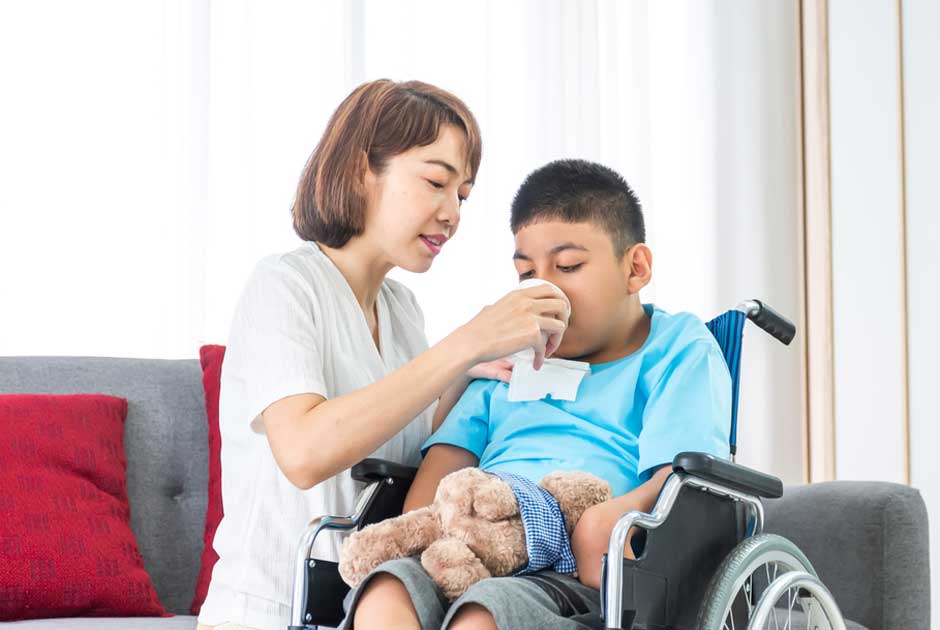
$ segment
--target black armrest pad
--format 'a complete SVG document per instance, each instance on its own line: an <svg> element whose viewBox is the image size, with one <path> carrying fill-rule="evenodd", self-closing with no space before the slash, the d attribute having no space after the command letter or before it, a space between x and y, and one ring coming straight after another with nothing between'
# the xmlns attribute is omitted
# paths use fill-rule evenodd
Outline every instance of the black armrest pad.
<svg viewBox="0 0 940 630"><path fill-rule="evenodd" d="M721 484L736 490L766 498L777 498L783 495L783 485L781 480L775 477L705 453L697 452L682 452L673 459L673 471L682 472Z"/></svg>
<svg viewBox="0 0 940 630"><path fill-rule="evenodd" d="M413 480L418 468L403 465L381 459L369 458L362 461L352 467L351 471L351 475L354 480L365 482L370 482L390 478L409 481Z"/></svg>

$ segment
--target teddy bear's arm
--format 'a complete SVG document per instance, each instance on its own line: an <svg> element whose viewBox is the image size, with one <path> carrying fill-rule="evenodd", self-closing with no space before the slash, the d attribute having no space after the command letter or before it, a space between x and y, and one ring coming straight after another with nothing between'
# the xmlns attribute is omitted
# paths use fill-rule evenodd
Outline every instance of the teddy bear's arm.
<svg viewBox="0 0 940 630"><path fill-rule="evenodd" d="M429 508L422 508L366 527L352 534L344 541L339 566L339 572L344 581L351 586L355 587L373 570L385 561L418 555L441 536L440 524L436 513Z"/></svg>

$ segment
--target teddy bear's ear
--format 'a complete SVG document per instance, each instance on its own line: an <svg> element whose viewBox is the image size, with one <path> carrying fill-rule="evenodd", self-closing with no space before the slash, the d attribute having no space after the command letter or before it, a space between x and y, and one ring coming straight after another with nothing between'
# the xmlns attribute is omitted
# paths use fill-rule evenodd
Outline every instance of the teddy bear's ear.
<svg viewBox="0 0 940 630"><path fill-rule="evenodd" d="M474 489L473 507L474 513L482 518L492 522L503 520L516 516L519 512L518 502L514 492L508 484L500 478L490 474L485 481L477 485Z"/></svg>
<svg viewBox="0 0 940 630"><path fill-rule="evenodd" d="M610 484L594 475L578 471L560 471L551 473L543 478L539 485L550 493L556 499L563 513L567 530L571 533L584 511L594 505L610 500L612 496Z"/></svg>

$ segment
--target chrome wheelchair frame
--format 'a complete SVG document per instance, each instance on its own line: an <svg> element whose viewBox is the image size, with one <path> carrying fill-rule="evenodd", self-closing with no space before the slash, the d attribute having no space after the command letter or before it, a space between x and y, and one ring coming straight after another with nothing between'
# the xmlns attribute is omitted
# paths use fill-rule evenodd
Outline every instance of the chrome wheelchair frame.
<svg viewBox="0 0 940 630"><path fill-rule="evenodd" d="M795 588L789 607L798 599L804 610L826 616L820 629L845 630L837 604L800 551L776 552L756 558L790 558L782 575L769 578L759 603L753 603L753 591L747 591L742 602L733 588L753 586L752 577L735 575L734 583L717 579L728 573L727 563L735 551L737 560L754 550L744 543L760 539L764 524L764 511L760 498L777 498L784 492L780 479L735 463L737 394L741 330L746 317L786 345L794 338L795 326L759 300L748 300L709 323L728 361L734 388L730 462L702 453L682 452L672 461L673 473L666 479L651 513L632 511L623 514L614 526L604 558L600 594L602 616L606 630L721 630L735 627L720 622L722 610L704 610L709 596L717 594L727 600L726 613L744 607L749 621L747 628L764 628L771 618L777 626L777 599ZM338 576L337 563L309 557L315 540L323 531L346 532L399 514L416 469L381 460L367 459L352 468L352 478L367 483L351 516L323 516L313 520L301 535L295 555L290 630L313 630L321 625L337 625L343 618L342 600L348 589ZM630 530L639 527L641 548L635 560L623 559ZM728 314L737 339L724 344L713 324ZM712 613L709 627L699 627L703 612ZM694 521L703 513L709 515L701 524ZM715 550L725 554L720 558L707 555ZM694 545L687 542L692 536L697 537Z"/></svg>

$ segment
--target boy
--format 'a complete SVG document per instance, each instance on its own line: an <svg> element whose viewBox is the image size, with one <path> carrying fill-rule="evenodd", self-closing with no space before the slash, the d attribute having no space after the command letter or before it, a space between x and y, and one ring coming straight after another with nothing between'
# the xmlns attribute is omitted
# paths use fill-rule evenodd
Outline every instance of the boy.
<svg viewBox="0 0 940 630"><path fill-rule="evenodd" d="M554 356L588 362L592 367L581 382L575 402L549 399L520 403L507 402L508 384L493 380L474 381L422 449L425 456L406 500L405 511L431 504L439 481L449 473L468 466L511 473L536 481L555 470L582 470L610 482L615 499L586 510L570 538L577 566L577 578L547 570L531 576L493 578L477 583L450 607L415 558L387 562L366 579L353 597L355 627L490 628L591 628L598 622L601 560L614 524L628 510L650 511L676 454L683 451L701 451L727 458L731 408L731 380L719 347L703 323L689 313L672 315L639 301L639 291L651 281L651 262L640 205L624 179L608 168L578 159L550 163L529 175L513 200L510 220L516 243L514 261L520 280L540 277L560 287L572 305L568 327Z"/></svg>

